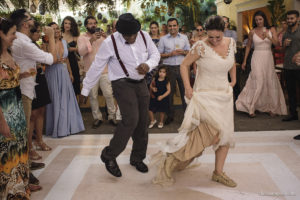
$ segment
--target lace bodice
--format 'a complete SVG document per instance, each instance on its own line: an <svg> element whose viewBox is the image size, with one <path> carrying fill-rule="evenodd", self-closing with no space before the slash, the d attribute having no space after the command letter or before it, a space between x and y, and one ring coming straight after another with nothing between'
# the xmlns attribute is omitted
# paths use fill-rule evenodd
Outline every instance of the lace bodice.
<svg viewBox="0 0 300 200"><path fill-rule="evenodd" d="M194 86L194 92L200 91L211 90L223 90L221 91L227 90L229 85L228 78L228 72L231 68L235 62L234 55L236 51L236 44L232 37L228 47L227 57L223 57L216 53L213 48L209 46L203 41L199 41L194 44L191 50L191 54L196 53L201 56L196 62L197 68L196 78Z"/></svg>

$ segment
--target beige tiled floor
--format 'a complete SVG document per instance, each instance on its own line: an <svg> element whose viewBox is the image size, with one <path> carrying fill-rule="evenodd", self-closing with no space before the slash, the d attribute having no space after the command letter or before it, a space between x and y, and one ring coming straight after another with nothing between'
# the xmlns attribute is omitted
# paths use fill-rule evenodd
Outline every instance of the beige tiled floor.
<svg viewBox="0 0 300 200"><path fill-rule="evenodd" d="M196 199L213 200L223 199L250 200L280 199L295 200L300 200L300 141L296 141L291 138L300 133L300 131L272 131L268 132L236 132L236 147L230 151L225 167L225 172L239 184L236 188L229 188L214 182L210 180L214 165L214 153L211 148L207 149L204 154L189 168L175 175L176 183L169 187L163 187L150 183L156 171L154 166L150 166L150 171L146 174L138 173L129 163L129 155L131 147L131 141L126 149L117 159L123 174L122 178L116 178L108 174L99 158L102 148L108 144L111 135L76 135L58 139L46 138L47 143L54 148L51 152L41 152L46 168L33 172L39 178L44 190L32 194L32 200L50 199L57 200L79 199L96 200L153 200L192 200ZM175 134L154 134L149 137L148 155L154 154L157 150L157 142L166 140Z"/></svg>

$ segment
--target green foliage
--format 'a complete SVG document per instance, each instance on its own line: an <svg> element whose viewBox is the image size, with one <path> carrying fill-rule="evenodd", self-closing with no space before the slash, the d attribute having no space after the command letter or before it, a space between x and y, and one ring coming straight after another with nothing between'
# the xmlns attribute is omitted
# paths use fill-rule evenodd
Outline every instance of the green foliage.
<svg viewBox="0 0 300 200"><path fill-rule="evenodd" d="M9 10L9 8L6 0L0 0L0 9L1 15L3 11L4 12L8 10Z"/></svg>
<svg viewBox="0 0 300 200"><path fill-rule="evenodd" d="M268 3L267 7L269 10L271 14L271 19L272 25L278 26L283 19L285 18L286 12L285 5L283 4L284 2L284 0L269 0Z"/></svg>

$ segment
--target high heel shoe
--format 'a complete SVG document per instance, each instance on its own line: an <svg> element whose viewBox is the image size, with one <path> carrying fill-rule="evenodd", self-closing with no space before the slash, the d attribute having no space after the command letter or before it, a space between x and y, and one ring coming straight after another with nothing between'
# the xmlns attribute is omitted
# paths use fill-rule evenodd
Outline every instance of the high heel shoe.
<svg viewBox="0 0 300 200"><path fill-rule="evenodd" d="M35 141L34 143L36 147L36 150L45 151L50 151L53 149L47 145L47 144L42 141L43 142L39 142Z"/></svg>

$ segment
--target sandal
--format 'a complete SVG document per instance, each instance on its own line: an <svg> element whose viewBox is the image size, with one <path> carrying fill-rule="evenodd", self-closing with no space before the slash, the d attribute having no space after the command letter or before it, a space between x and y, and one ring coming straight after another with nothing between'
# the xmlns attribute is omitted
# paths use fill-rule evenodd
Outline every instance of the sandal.
<svg viewBox="0 0 300 200"><path fill-rule="evenodd" d="M43 188L41 186L32 184L29 184L29 188L31 192L36 192L41 190Z"/></svg>
<svg viewBox="0 0 300 200"><path fill-rule="evenodd" d="M36 150L45 151L50 151L53 149L47 145L47 144L42 141L43 142L39 142L35 141L34 143L36 147Z"/></svg>
<svg viewBox="0 0 300 200"><path fill-rule="evenodd" d="M221 183L225 185L225 186L232 187L236 187L237 185L234 181L227 176L224 172L220 174L215 174L217 173L213 172L212 179L213 181Z"/></svg>
<svg viewBox="0 0 300 200"><path fill-rule="evenodd" d="M36 151L32 149L31 151L30 149L29 156L30 160L39 160L43 157L39 155Z"/></svg>

